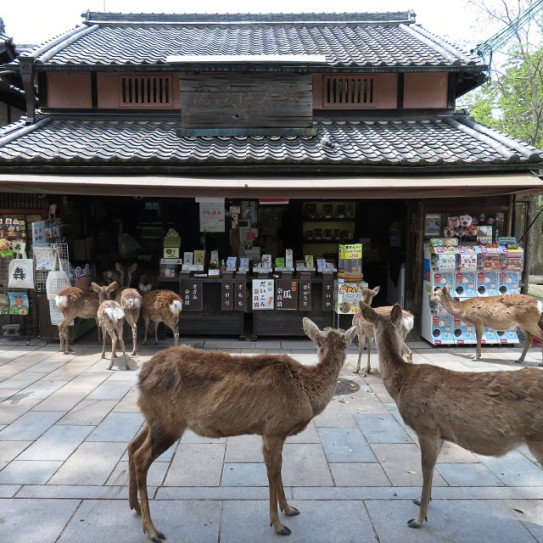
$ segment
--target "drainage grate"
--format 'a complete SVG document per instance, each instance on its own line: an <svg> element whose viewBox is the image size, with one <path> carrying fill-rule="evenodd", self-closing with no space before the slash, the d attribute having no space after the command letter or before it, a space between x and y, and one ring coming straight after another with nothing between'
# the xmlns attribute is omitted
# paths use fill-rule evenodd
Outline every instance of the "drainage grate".
<svg viewBox="0 0 543 543"><path fill-rule="evenodd" d="M337 386L334 395L344 395L354 393L360 390L360 385L354 382L347 379L339 378Z"/></svg>

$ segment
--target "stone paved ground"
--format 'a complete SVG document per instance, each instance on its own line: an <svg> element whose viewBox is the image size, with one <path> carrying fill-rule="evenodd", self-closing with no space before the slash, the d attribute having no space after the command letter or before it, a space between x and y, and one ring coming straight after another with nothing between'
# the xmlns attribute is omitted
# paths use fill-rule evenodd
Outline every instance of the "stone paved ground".
<svg viewBox="0 0 543 543"><path fill-rule="evenodd" d="M453 445L446 445L437 464L428 523L420 530L409 529L406 523L418 510L411 500L421 493L420 453L415 435L404 425L377 372L364 377L351 374L356 362L356 347L351 348L342 376L360 385L360 391L335 397L324 412L299 435L288 439L284 449L283 477L289 499L302 513L284 521L294 532L285 541L319 543L352 542L409 543L472 542L517 543L543 541L543 471L524 447L499 459L475 455ZM56 345L7 342L0 346L0 542L29 543L146 542L139 518L129 509L127 501L127 445L143 422L136 406L135 378L137 369L160 347L170 346L165 340L156 348L146 348L131 360L131 370L108 370L98 347L91 338L76 342L74 355L58 354ZM268 496L266 473L261 454L260 437L250 436L211 440L188 433L152 465L149 476L152 515L157 526L168 536L168 542L193 543L262 543L279 541L267 522ZM463 371L514 370L521 347L484 348L482 361L470 361L473 347L436 349L423 342L411 342L415 363L429 363ZM235 340L184 340L199 346L241 352L289 352L303 363L313 363L315 350L308 340L242 342ZM540 349L532 348L525 365L536 366L541 359Z"/></svg>

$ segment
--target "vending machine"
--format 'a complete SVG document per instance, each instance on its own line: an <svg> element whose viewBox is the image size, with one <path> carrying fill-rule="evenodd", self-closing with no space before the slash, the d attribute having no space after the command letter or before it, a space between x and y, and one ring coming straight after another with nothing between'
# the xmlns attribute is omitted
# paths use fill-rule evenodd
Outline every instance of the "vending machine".
<svg viewBox="0 0 543 543"><path fill-rule="evenodd" d="M477 294L482 297L499 295L499 271L501 267L501 252L499 247L487 246L481 246L478 259L477 288Z"/></svg>
<svg viewBox="0 0 543 543"><path fill-rule="evenodd" d="M469 298L477 296L477 272L479 249L477 246L460 246L458 250L455 290L456 295L461 299Z"/></svg>
<svg viewBox="0 0 543 543"><path fill-rule="evenodd" d="M524 253L523 249L514 244L500 245L501 255L501 267L499 273L499 294L520 294L521 273L523 269L524 259Z"/></svg>

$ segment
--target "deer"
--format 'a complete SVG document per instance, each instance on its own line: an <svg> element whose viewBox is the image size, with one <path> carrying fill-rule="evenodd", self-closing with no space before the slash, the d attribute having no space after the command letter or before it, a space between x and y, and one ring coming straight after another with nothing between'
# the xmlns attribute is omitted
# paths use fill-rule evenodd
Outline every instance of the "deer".
<svg viewBox="0 0 543 543"><path fill-rule="evenodd" d="M526 444L539 463L543 468L543 371L536 368L524 368L514 371L466 372L455 371L428 364L407 364L402 357L401 332L402 309L397 303L392 309L389 318L381 315L368 305L360 301L361 315L374 326L380 369L387 392L392 396L405 423L416 432L420 446L423 482L421 498L413 502L420 506L417 517L408 521L408 527L419 528L426 521L431 493L433 471L444 440L455 443L473 453L490 456L501 456L522 444Z"/></svg>
<svg viewBox="0 0 543 543"><path fill-rule="evenodd" d="M174 346L178 346L179 340L179 320L183 305L183 301L180 295L170 290L152 290L143 294L142 299L142 315L144 323L144 339L143 344L147 344L147 339L149 322L154 323L155 341L156 346L158 343L158 324L162 322L171 329L174 337Z"/></svg>
<svg viewBox="0 0 543 543"><path fill-rule="evenodd" d="M318 348L317 365L305 366L287 355L260 354L248 356L215 351L205 351L185 345L163 349L141 367L138 380L139 395L138 406L145 419L144 427L128 446L129 464L129 504L142 518L143 531L154 543L158 543L166 536L157 530L151 519L147 491L147 472L153 461L181 437L187 428L201 436L216 438L249 434L262 435L263 453L269 484L269 512L270 524L278 535L288 535L292 531L280 522L277 505L288 516L299 515L299 510L287 503L281 475L283 445L287 437L301 432L314 417L323 411L332 398L337 385L337 380L346 358L346 350L356 334L355 326L346 331L335 329L321 330L306 316L303 320L304 331Z"/></svg>
<svg viewBox="0 0 543 543"><path fill-rule="evenodd" d="M367 358L366 372L368 375L371 371L371 350L374 333L373 325L362 317L358 307L353 316L352 325L357 327L358 343L358 358L356 368L353 373L360 373L362 353L365 345L368 353ZM402 315L402 325L401 329L402 339L405 340L405 338L413 328L414 324L414 315L407 310L403 310ZM380 291L380 286L377 286L372 289L358 285L357 287L361 295L361 300L366 304L371 306L373 299ZM403 340L402 345L403 355L408 362L412 362L412 353ZM393 306L382 306L374 309L380 314L384 316L389 316Z"/></svg>
<svg viewBox="0 0 543 543"><path fill-rule="evenodd" d="M100 340L100 326L98 325L97 312L99 305L99 299L97 293L91 290L85 290L78 287L69 287L59 292L54 299L57 306L61 311L63 316L63 320L58 326L60 346L60 351L69 354L70 350L68 328L71 323L77 318L81 318L85 319L92 318L96 319L98 334L98 343Z"/></svg>
<svg viewBox="0 0 543 543"><path fill-rule="evenodd" d="M472 360L478 360L481 356L481 344L485 326L498 331L519 327L526 338L524 349L516 363L522 363L535 337L543 341L543 332L541 328L543 311L543 302L529 295L517 294L470 298L462 301L456 301L452 298L448 287L438 287L430 297L430 302L439 302L448 313L475 328L477 343L476 352ZM543 367L543 342L542 345L542 362L538 365Z"/></svg>
<svg viewBox="0 0 543 543"><path fill-rule="evenodd" d="M125 369L130 369L128 362L123 339L123 322L125 315L119 303L109 299L110 294L118 288L118 282L113 282L106 286L101 286L92 281L91 287L98 296L100 304L97 311L97 317L99 325L102 330L102 353L101 358L105 358L105 351L106 337L109 336L112 344L112 350L110 363L107 369L111 370L115 359L117 343L119 343L123 352Z"/></svg>
<svg viewBox="0 0 543 543"><path fill-rule="evenodd" d="M137 269L137 263L127 267L123 266L119 263L116 263L116 268L120 275L121 279L120 285L121 287L115 298L123 310L126 322L131 329L132 335L132 350L131 355L134 356L137 354L137 324L139 317L142 304L142 297L138 290L130 287L133 272Z"/></svg>

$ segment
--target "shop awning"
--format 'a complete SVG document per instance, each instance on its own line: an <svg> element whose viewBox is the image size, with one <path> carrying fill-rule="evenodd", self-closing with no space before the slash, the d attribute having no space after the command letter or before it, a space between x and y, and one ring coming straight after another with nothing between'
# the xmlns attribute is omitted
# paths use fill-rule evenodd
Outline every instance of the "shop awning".
<svg viewBox="0 0 543 543"><path fill-rule="evenodd" d="M378 176L350 177L224 177L214 176L200 177L182 176L58 175L0 174L0 192L116 196L161 197L181 197L212 196L238 198L278 197L283 198L418 198L480 197L525 192L543 192L543 180L531 173L523 172L518 174L435 176L406 176L384 177Z"/></svg>

